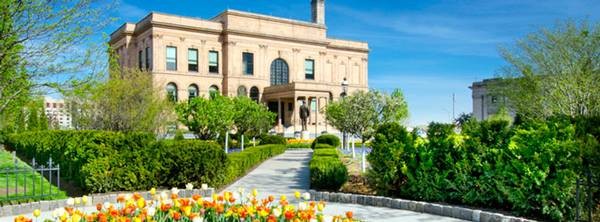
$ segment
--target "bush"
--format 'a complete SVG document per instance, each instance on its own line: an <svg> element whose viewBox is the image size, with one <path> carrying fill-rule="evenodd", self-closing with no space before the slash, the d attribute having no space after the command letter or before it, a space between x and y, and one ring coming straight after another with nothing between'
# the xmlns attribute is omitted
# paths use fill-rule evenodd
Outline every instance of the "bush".
<svg viewBox="0 0 600 222"><path fill-rule="evenodd" d="M288 148L309 148L311 147L311 143L289 143L285 146Z"/></svg>
<svg viewBox="0 0 600 222"><path fill-rule="evenodd" d="M327 144L334 147L335 148L339 147L341 143L339 138L337 136L330 134L323 134L318 137L312 142L311 147L312 148L314 149L317 144Z"/></svg>
<svg viewBox="0 0 600 222"><path fill-rule="evenodd" d="M314 189L336 191L338 191L341 187L348 179L348 172L346 166L342 162L339 157L339 152L335 148L331 149L319 149L314 151L312 159L309 164L310 174L311 188Z"/></svg>
<svg viewBox="0 0 600 222"><path fill-rule="evenodd" d="M369 173L370 180L374 182L378 193L418 200L464 204L512 211L521 215L534 215L548 220L559 221L572 220L575 201L575 182L581 167L581 160L575 134L575 128L569 121L559 120L552 120L544 122L524 122L512 127L507 121L498 120L494 121L472 122L464 124L462 134L455 134L451 125L433 123L429 125L427 141L421 142L397 124L383 124L376 132L373 142L373 150L368 158L372 168Z"/></svg>
<svg viewBox="0 0 600 222"><path fill-rule="evenodd" d="M241 152L234 153L228 154L229 163L227 169L226 177L222 185L227 184L246 174L246 172L265 160L277 155L282 154L286 149L285 145L277 144L272 144L268 145L264 145L253 147L248 148Z"/></svg>
<svg viewBox="0 0 600 222"><path fill-rule="evenodd" d="M313 147L311 148L315 150L320 149L336 149L336 148L328 144L317 144Z"/></svg>
<svg viewBox="0 0 600 222"><path fill-rule="evenodd" d="M262 134L260 137L260 145L275 144L287 145L287 140L283 137L279 135L274 135Z"/></svg>

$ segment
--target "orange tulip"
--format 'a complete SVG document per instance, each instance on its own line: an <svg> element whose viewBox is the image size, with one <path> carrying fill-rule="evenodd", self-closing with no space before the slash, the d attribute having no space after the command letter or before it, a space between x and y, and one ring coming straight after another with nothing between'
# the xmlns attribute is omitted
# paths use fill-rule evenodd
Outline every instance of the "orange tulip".
<svg viewBox="0 0 600 222"><path fill-rule="evenodd" d="M284 215L287 221L288 220L292 220L290 219L294 218L295 215L293 211L286 211L284 214Z"/></svg>
<svg viewBox="0 0 600 222"><path fill-rule="evenodd" d="M273 195L269 195L268 197L268 201L271 202L273 202L275 198Z"/></svg>
<svg viewBox="0 0 600 222"><path fill-rule="evenodd" d="M174 220L180 220L181 218L181 214L179 212L173 211L172 216Z"/></svg>
<svg viewBox="0 0 600 222"><path fill-rule="evenodd" d="M96 209L99 211L101 211L103 206L101 203L97 203L99 204L96 204Z"/></svg>
<svg viewBox="0 0 600 222"><path fill-rule="evenodd" d="M201 195L197 194L194 194L192 197L193 200L196 201L197 201L202 198Z"/></svg>
<svg viewBox="0 0 600 222"><path fill-rule="evenodd" d="M348 219L352 219L353 215L353 212L349 211L347 213L346 211L346 216Z"/></svg>

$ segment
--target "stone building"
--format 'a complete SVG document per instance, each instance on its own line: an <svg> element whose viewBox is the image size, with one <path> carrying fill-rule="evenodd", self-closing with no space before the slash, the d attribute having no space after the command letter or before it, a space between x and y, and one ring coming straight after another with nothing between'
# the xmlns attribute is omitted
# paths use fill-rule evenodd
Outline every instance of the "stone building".
<svg viewBox="0 0 600 222"><path fill-rule="evenodd" d="M508 102L506 97L495 94L491 88L494 87L501 87L500 83L500 79L496 78L492 79L485 79L481 81L477 82L473 82L472 86L468 87L472 90L472 103L473 109L472 113L474 117L478 120L487 120L491 116L495 115L499 112L501 107L508 108ZM513 117L515 116L515 112L512 110L507 110L509 115Z"/></svg>
<svg viewBox="0 0 600 222"><path fill-rule="evenodd" d="M211 91L216 91L228 96L248 96L258 102L266 104L270 110L278 114L276 130L280 133L294 133L301 129L298 111L302 101L311 107L309 130L317 134L323 131L335 132L326 122L322 110L330 101L338 99L343 92L342 82L345 78L348 84L347 93L368 89L368 58L369 48L367 42L361 42L329 38L325 21L325 0L311 0L312 22L294 20L234 10L226 10L211 19L202 19L152 12L137 23L126 23L111 34L110 44L119 56L119 62L124 67L135 67L148 70L152 75L156 86L161 88L169 98L179 101L199 96L205 96Z"/></svg>
<svg viewBox="0 0 600 222"><path fill-rule="evenodd" d="M60 129L73 129L72 121L72 117L70 112L68 108L63 99L56 99L49 97L44 97L44 110L46 115L48 119L49 125L51 128Z"/></svg>

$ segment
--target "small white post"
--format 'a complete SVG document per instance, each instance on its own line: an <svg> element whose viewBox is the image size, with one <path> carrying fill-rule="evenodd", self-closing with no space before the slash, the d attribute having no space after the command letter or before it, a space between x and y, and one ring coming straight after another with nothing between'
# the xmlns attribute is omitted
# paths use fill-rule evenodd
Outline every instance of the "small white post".
<svg viewBox="0 0 600 222"><path fill-rule="evenodd" d="M228 153L228 141L229 135L227 134L229 134L226 130L225 135L225 153Z"/></svg>
<svg viewBox="0 0 600 222"><path fill-rule="evenodd" d="M352 158L354 159L356 158L355 153L355 139L356 138L352 137Z"/></svg>
<svg viewBox="0 0 600 222"><path fill-rule="evenodd" d="M257 146L256 145L255 137L253 137L253 147Z"/></svg>
<svg viewBox="0 0 600 222"><path fill-rule="evenodd" d="M365 141L363 141L362 146L362 155L361 160L362 158L361 167L363 174L366 170L366 165L365 148Z"/></svg>
<svg viewBox="0 0 600 222"><path fill-rule="evenodd" d="M241 151L245 150L244 149L244 136L242 133L241 138Z"/></svg>

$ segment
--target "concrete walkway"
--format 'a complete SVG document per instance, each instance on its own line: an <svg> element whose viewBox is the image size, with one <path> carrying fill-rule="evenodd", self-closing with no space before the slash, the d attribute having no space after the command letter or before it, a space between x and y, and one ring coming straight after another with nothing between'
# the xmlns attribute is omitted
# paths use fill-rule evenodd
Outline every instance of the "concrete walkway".
<svg viewBox="0 0 600 222"><path fill-rule="evenodd" d="M280 195L287 195L289 200L293 200L293 193L296 191L305 192L310 189L310 174L308 166L310 160L312 156L312 150L308 149L293 149L264 162L246 176L224 189L224 191L237 191L240 186L248 192L252 189L257 189L259 192L259 198L265 198L269 195L275 195L278 199ZM326 204L325 214L330 215L341 215L348 211L353 211L355 217L364 221L376 221L391 222L395 221L412 222L435 221L462 221L457 219L427 214L409 211L387 208L337 203L330 202Z"/></svg>

